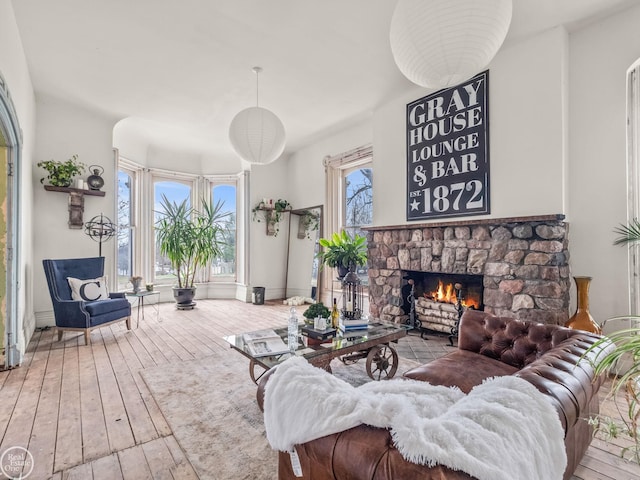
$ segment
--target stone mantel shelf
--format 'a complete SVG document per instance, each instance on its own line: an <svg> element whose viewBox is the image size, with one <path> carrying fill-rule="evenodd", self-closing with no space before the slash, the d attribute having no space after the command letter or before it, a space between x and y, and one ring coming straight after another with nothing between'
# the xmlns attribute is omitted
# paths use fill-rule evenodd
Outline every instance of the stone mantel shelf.
<svg viewBox="0 0 640 480"><path fill-rule="evenodd" d="M428 223L410 224L387 226L374 226L362 227L363 230L368 231L409 230L439 227L448 227L478 225L496 225L516 223L529 222L563 221L566 215L561 214L553 214L551 215L527 216L520 217L492 218L469 220L464 220Z"/></svg>

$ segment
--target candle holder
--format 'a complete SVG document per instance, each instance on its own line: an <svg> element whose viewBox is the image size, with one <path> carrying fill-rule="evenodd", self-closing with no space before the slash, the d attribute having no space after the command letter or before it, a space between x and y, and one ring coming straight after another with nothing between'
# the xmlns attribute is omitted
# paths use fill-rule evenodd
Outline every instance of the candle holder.
<svg viewBox="0 0 640 480"><path fill-rule="evenodd" d="M349 320L356 320L362 318L362 310L363 292L361 283L359 278L355 272L355 268L351 267L348 273L342 278L343 304L341 312L343 318Z"/></svg>

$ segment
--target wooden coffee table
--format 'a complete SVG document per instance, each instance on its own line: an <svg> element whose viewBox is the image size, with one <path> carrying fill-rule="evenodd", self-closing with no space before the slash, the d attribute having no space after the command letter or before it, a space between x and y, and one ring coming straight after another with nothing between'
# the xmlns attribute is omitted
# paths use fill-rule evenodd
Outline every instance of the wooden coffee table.
<svg viewBox="0 0 640 480"><path fill-rule="evenodd" d="M293 355L304 357L313 365L331 372L330 362L336 357L345 363L354 363L361 359L366 359L366 372L374 380L390 379L395 375L398 365L398 355L392 343L405 336L409 326L377 321L369 324L366 335L354 332L337 335L330 343L324 343L317 345L307 344L306 337L301 337L299 330L297 349L292 353L286 353L278 355L255 357L249 351L244 341L242 333L224 337L231 347L250 359L249 372L251 379L257 384L264 373L271 368L281 363ZM272 329L287 343L287 327Z"/></svg>

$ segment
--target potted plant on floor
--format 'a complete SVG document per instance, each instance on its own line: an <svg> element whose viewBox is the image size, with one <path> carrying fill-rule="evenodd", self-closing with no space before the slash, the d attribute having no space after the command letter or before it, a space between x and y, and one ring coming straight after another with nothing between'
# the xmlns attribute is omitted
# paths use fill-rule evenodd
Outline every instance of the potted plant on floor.
<svg viewBox="0 0 640 480"><path fill-rule="evenodd" d="M629 437L632 441L631 445L621 447L621 456L626 457L640 464L640 328L638 328L640 317L633 316L615 317L609 320L630 320L636 327L615 332L594 344L586 355L606 343L612 342L616 346L591 360L597 374L608 373L613 375L611 390L611 395L615 397L619 392L623 392L626 406L620 407L615 400L623 423L616 422L604 414L589 420L596 430L604 434L606 439L617 438L621 436ZM633 245L640 242L640 221L635 219L628 225L622 225L613 231L619 235L613 244L620 245Z"/></svg>
<svg viewBox="0 0 640 480"><path fill-rule="evenodd" d="M356 234L353 237L343 230L341 233L335 233L329 238L320 238L319 243L323 249L317 255L322 264L334 268L338 268L339 278L343 278L350 269L366 265L367 261L367 254L366 237Z"/></svg>
<svg viewBox="0 0 640 480"><path fill-rule="evenodd" d="M210 261L221 255L225 246L223 219L230 214L222 211L224 202L218 201L214 206L203 199L201 211L189 206L186 199L179 203L169 200L164 194L161 201L162 211L157 212L160 216L155 225L155 230L160 253L169 259L177 279L177 285L173 287L174 296L178 309L191 309L196 305L193 301L195 294L195 279L197 270L208 265Z"/></svg>

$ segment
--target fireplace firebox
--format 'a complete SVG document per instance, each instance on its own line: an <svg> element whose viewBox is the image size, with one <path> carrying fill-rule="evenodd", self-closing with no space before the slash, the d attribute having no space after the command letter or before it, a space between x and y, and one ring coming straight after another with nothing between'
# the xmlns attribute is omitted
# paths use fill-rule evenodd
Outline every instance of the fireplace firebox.
<svg viewBox="0 0 640 480"><path fill-rule="evenodd" d="M483 275L453 274L437 272L403 271L403 285L402 289L404 302L402 307L408 318L407 323L412 327L418 329L423 333L427 331L432 331L450 334L456 337L459 318L462 312L466 309L483 310Z"/></svg>

